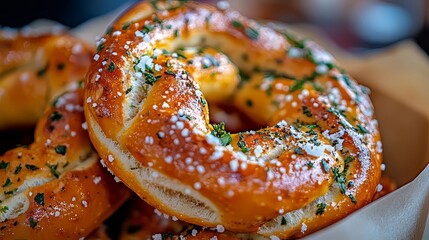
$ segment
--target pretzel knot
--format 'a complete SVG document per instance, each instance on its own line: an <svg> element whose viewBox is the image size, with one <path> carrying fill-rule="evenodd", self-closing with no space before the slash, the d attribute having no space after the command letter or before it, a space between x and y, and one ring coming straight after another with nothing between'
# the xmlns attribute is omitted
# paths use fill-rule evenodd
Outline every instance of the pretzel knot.
<svg viewBox="0 0 429 240"><path fill-rule="evenodd" d="M381 153L377 125L373 117L373 109L365 89L338 67L331 55L309 40L301 40L288 33L281 33L248 19L230 9L218 9L201 4L183 1L138 3L116 21L101 40L86 80L85 112L92 141L109 169L142 198L161 211L190 223L211 227L222 225L225 229L237 232L251 232L269 236L294 237L309 233L341 218L369 202L375 192L380 176ZM209 103L231 103L260 125L262 129L229 134L222 125L210 124Z"/></svg>
<svg viewBox="0 0 429 240"><path fill-rule="evenodd" d="M18 119L17 123L32 123L33 117L39 116L34 136L34 143L28 146L13 148L0 157L0 181L2 188L0 195L0 239L56 239L60 237L76 239L86 236L97 227L121 205L129 195L128 189L116 183L99 163L97 154L92 147L87 132L83 109L83 89L76 81L84 76L80 70L88 67L89 61L80 62L81 65L69 65L70 61L76 61L75 56L88 56L92 53L83 43L67 35L55 36L47 35L42 37L24 36L19 33L11 38L2 38L6 33L0 30L0 55L7 53L0 64L0 90L4 90L6 99L0 99L1 118L3 118L4 107L15 108L9 112L25 111L33 108L34 115L27 119L19 119L19 114L0 122L6 125L11 124L10 119ZM2 104L13 99L21 99L20 95L11 96L9 91L29 91L28 95L22 97L30 102L17 100L13 105ZM80 54L72 53L70 42L80 46ZM61 58L64 62L61 70L68 73L59 73L56 64ZM40 65L47 66L41 60L50 61L51 67L43 67L43 74L39 72ZM8 87L22 85L25 90ZM64 50L60 52L51 52L52 48ZM22 75L28 76L25 81L19 80Z"/></svg>

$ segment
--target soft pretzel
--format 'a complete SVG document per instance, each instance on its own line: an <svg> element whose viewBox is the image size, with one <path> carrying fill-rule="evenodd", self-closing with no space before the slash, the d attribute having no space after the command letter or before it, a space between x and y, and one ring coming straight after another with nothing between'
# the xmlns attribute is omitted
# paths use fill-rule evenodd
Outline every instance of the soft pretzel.
<svg viewBox="0 0 429 240"><path fill-rule="evenodd" d="M78 239L87 235L116 210L126 199L129 191L122 185L116 183L110 175L100 166L98 156L91 144L86 129L86 125L83 112L83 88L76 83L72 85L54 77L58 70L47 69L45 74L53 77L51 86L57 86L56 99L46 103L45 112L35 114L42 115L37 124L34 136L34 143L26 147L18 147L7 152L0 157L0 181L2 188L0 195L0 239ZM24 44L19 54L13 50L19 46L12 47L10 55L16 57L20 55L19 63L38 64L32 62L32 51L24 52L25 46L34 44L31 39L20 39L19 43ZM14 73L7 73L7 80L13 85L13 81L20 81L13 76L19 76L18 72L34 75L27 66L15 65L13 69ZM70 39L61 37L44 37L54 46L59 46ZM66 61L74 58L74 54L68 52L69 56L64 56ZM20 109L23 105L19 103L7 107ZM65 92L58 96L61 87ZM73 66L65 66L64 70L68 68L72 70ZM7 57L2 59L3 63L8 61ZM14 99L19 99L21 95L16 95ZM4 106L3 98L0 105ZM43 104L49 100L43 99ZM80 72L69 73L73 75Z"/></svg>
<svg viewBox="0 0 429 240"><path fill-rule="evenodd" d="M0 30L0 129L23 126L33 126L41 116L46 105L72 85L76 85L82 82L88 68L92 54L91 48L81 41L65 34L57 35L46 34L42 35L30 35L14 30Z"/></svg>
<svg viewBox="0 0 429 240"><path fill-rule="evenodd" d="M283 238L303 236L340 219L371 201L380 178L381 146L377 124L373 117L373 108L365 89L358 85L349 75L338 67L330 54L311 41L297 39L287 33L282 34L248 19L229 9L218 9L202 4L184 1L156 1L150 3L139 3L118 19L100 41L99 50L87 76L84 107L91 139L108 168L143 199L158 209L181 220L206 227L221 225L228 230ZM225 91L208 92L205 78L199 78L199 71L212 67L216 68L228 63L217 62L208 57L207 66L184 60L180 50L197 46L218 49L217 55L225 55L241 72L241 87L232 76L225 83ZM211 125L204 91L216 101L231 101L250 118L260 124L263 129L228 135L222 125ZM193 58L199 58L199 50Z"/></svg>

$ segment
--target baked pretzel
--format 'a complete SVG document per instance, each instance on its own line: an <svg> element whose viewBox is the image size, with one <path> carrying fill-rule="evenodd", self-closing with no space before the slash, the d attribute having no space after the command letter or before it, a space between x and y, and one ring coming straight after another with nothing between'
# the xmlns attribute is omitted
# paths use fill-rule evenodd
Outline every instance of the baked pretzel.
<svg viewBox="0 0 429 240"><path fill-rule="evenodd" d="M60 238L77 239L84 237L97 227L123 203L128 196L128 190L123 185L115 183L112 177L100 166L98 156L91 144L87 133L83 110L83 88L64 84L65 92L49 103L37 124L34 136L34 143L26 147L20 147L10 150L0 157L0 181L2 188L0 195L0 239L56 239ZM45 37L52 40L51 45L63 45L64 37ZM21 52L23 59L18 62L27 62L32 57L31 53ZM63 85L62 81L57 82L54 78L52 85ZM20 39L21 43L34 44L29 40ZM21 103L8 108L21 108ZM56 69L53 74L47 69L46 75L55 75ZM15 65L15 70L27 67ZM67 59L74 58L72 53ZM14 96L17 100L20 95ZM71 65L65 68L73 68ZM28 72L31 76L35 74ZM2 99L0 103L4 104Z"/></svg>
<svg viewBox="0 0 429 240"><path fill-rule="evenodd" d="M150 3L138 3L116 21L99 43L99 49L87 75L85 93L86 102L84 109L92 142L110 170L143 199L159 210L186 222L208 227L220 225L229 231L254 233L283 238L303 236L340 219L371 201L380 178L381 146L377 124L373 117L373 108L365 89L360 86L344 71L339 68L330 54L311 41L298 39L286 32L282 34L241 16L238 12L185 1L155 1ZM261 125L261 130L229 134L222 125L211 125L208 115L205 80L198 78L198 72L210 67L221 68L222 63L208 57L207 66L198 64L180 53L181 49L196 46L218 49L217 55L225 55L241 71L241 87L232 77L225 91L215 91L218 100L232 100L235 106ZM197 50L194 58L199 58Z"/></svg>
<svg viewBox="0 0 429 240"><path fill-rule="evenodd" d="M34 126L43 113L46 105L67 89L82 82L88 68L93 51L89 46L81 41L65 34L57 35L30 35L14 30L0 30L0 129L6 129L11 127Z"/></svg>

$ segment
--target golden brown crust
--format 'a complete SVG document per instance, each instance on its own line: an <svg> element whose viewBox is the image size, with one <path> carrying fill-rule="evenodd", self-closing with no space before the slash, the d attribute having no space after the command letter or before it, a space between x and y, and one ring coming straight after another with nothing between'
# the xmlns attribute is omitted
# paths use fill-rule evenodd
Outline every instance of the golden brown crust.
<svg viewBox="0 0 429 240"><path fill-rule="evenodd" d="M65 35L57 36L32 37L16 36L12 39L0 39L1 74L0 88L4 94L0 101L0 107L2 114L0 127L10 126L12 121L18 126L23 123L30 124L40 116L34 135L34 143L26 147L18 147L7 152L0 157L0 181L2 188L0 195L0 239L78 239L87 235L97 227L125 201L129 193L124 186L115 182L108 172L102 169L97 154L92 147L87 133L82 103L83 97L83 89L78 82L84 75L90 52L82 42ZM27 76L24 81L18 77L23 75ZM34 114L27 116L29 108ZM3 113L12 114L6 117ZM60 63L65 65L58 68Z"/></svg>
<svg viewBox="0 0 429 240"><path fill-rule="evenodd" d="M77 85L79 81L83 81L90 62L90 58L93 52L89 46L81 41L65 34L59 35L55 35L27 36L19 32L15 32L12 36L5 30L0 30L0 111L3 115L0 119L0 129L4 129L14 127L33 126L41 116L46 105L71 85Z"/></svg>
<svg viewBox="0 0 429 240"><path fill-rule="evenodd" d="M88 121L91 139L104 160L112 157L117 162L105 161L110 169L141 197L157 208L184 221L211 227L221 224L227 229L240 232L257 232L269 236L289 237L305 235L341 218L369 202L372 198L380 177L381 153L379 149L379 135L370 100L360 87L346 73L339 69L331 56L311 41L301 41L286 33L282 34L249 20L230 10L221 11L199 3L165 3L161 1L154 7L146 3L138 3L113 24L111 33L103 37L101 51L96 54L100 60L93 63L87 76L85 113ZM252 74L251 78L231 96L224 92L219 92L220 99L234 98L234 104L256 122L268 127L255 131L233 134L230 148L223 146L210 134L214 128L209 123L207 102L199 89L203 82L193 77L194 66L186 66L174 53L178 47L188 47L196 44L215 48L226 55L246 74ZM195 207L204 205L216 213L206 218L192 212L181 212L165 199L156 195L150 185L141 181L137 172L161 176L165 183L153 180L153 184L168 190L174 182L176 190L196 201ZM303 214L291 214L300 210Z"/></svg>
<svg viewBox="0 0 429 240"><path fill-rule="evenodd" d="M35 142L27 148L20 147L9 151L1 157L5 173L0 175L0 182L4 183L2 190L0 207L1 211L0 236L6 239L36 239L77 238L84 237L97 227L121 205L127 197L128 193L127 189L114 181L110 174L105 171L98 162L97 154L93 151L86 132L82 127L84 120L82 109L83 90L81 89L76 92L70 92L60 96L53 107L48 109L37 125L35 136Z"/></svg>

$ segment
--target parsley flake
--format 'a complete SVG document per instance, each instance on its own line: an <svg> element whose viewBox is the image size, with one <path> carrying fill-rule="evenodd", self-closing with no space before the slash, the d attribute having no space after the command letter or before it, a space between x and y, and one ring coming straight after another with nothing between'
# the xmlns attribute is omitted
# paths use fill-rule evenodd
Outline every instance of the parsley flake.
<svg viewBox="0 0 429 240"><path fill-rule="evenodd" d="M59 178L60 174L57 170L58 166L58 164L54 165L52 165L48 163L46 165L50 170L52 174L53 175L57 178Z"/></svg>
<svg viewBox="0 0 429 240"><path fill-rule="evenodd" d="M10 186L12 183L11 179L9 178L7 178L3 186L2 185L3 188L6 187Z"/></svg>
<svg viewBox="0 0 429 240"><path fill-rule="evenodd" d="M42 206L44 206L44 193L37 193L37 194L34 198L35 202Z"/></svg>
<svg viewBox="0 0 429 240"><path fill-rule="evenodd" d="M225 130L225 124L226 123L222 122L218 124L213 124L213 126L214 130L210 133L214 136L218 138L222 146L226 146L230 144L232 140L230 133Z"/></svg>
<svg viewBox="0 0 429 240"><path fill-rule="evenodd" d="M115 65L113 61L111 61L108 69L111 74L115 69Z"/></svg>
<svg viewBox="0 0 429 240"><path fill-rule="evenodd" d="M14 172L15 176L16 175L20 172L22 168L21 164L19 164L16 168Z"/></svg>
<svg viewBox="0 0 429 240"><path fill-rule="evenodd" d="M64 145L59 145L55 147L55 151L56 153L61 155L65 155L67 151L67 147Z"/></svg>
<svg viewBox="0 0 429 240"><path fill-rule="evenodd" d="M241 133L238 133L239 137L239 141L237 142L237 146L240 147L240 148L243 153L247 153L249 150L246 146L246 144L244 140L244 136L243 133L239 132Z"/></svg>
<svg viewBox="0 0 429 240"><path fill-rule="evenodd" d="M61 119L62 119L63 115L60 113L56 111L55 111L51 113L49 117L49 120L52 122L57 121Z"/></svg>
<svg viewBox="0 0 429 240"><path fill-rule="evenodd" d="M316 216L317 215L322 215L324 213L326 206L326 204L324 203L319 203L317 206Z"/></svg>
<svg viewBox="0 0 429 240"><path fill-rule="evenodd" d="M0 163L0 169L7 169L10 164L9 162L4 162L3 159Z"/></svg>
<svg viewBox="0 0 429 240"><path fill-rule="evenodd" d="M30 217L29 220L30 227L33 229L37 226L38 222L33 219L33 217Z"/></svg>
<svg viewBox="0 0 429 240"><path fill-rule="evenodd" d="M37 170L38 169L40 168L34 165L28 164L25 165L25 166L28 170L33 171Z"/></svg>
<svg viewBox="0 0 429 240"><path fill-rule="evenodd" d="M287 225L287 220L283 215L281 219L281 224L282 226Z"/></svg>

